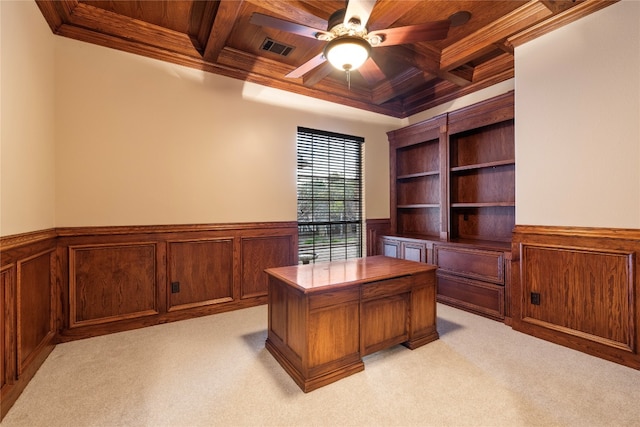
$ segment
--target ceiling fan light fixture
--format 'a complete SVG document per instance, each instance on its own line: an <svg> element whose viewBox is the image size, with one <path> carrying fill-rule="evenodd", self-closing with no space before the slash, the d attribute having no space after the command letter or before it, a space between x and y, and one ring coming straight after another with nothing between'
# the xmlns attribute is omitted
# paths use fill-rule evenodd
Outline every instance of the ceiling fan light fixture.
<svg viewBox="0 0 640 427"><path fill-rule="evenodd" d="M334 39L328 42L324 50L324 57L337 69L343 71L352 71L358 69L369 57L371 50L371 46L367 40L359 37L347 36L343 36Z"/></svg>

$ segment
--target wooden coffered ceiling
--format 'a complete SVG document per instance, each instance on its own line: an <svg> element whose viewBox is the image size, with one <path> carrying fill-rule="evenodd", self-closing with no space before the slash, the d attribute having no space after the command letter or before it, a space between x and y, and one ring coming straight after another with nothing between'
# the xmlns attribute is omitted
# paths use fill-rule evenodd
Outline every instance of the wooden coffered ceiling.
<svg viewBox="0 0 640 427"><path fill-rule="evenodd" d="M333 69L325 62L298 79L285 76L321 52L326 42L254 24L250 18L256 13L324 30L332 13L345 7L345 1L183 0L160 1L144 0L36 0L42 13L55 34L275 88L395 117L405 117L508 79L514 76L514 47L616 2L595 0L420 0L377 0L366 25L370 31L450 19L455 13L466 11L472 16L465 24L450 27L446 38L437 41L409 43L372 49L372 57L385 78L371 79L357 71L352 72L349 87L345 72ZM290 48L288 55L262 49L266 39Z"/></svg>

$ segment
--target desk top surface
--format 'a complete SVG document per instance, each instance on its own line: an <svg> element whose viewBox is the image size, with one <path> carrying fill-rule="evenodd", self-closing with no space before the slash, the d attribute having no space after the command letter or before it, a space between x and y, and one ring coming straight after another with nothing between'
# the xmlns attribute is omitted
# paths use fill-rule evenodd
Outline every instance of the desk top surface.
<svg viewBox="0 0 640 427"><path fill-rule="evenodd" d="M339 261L325 262L313 264L278 267L264 270L270 275L306 293L325 290L329 287L334 288L350 286L435 270L437 266L382 256L366 257Z"/></svg>

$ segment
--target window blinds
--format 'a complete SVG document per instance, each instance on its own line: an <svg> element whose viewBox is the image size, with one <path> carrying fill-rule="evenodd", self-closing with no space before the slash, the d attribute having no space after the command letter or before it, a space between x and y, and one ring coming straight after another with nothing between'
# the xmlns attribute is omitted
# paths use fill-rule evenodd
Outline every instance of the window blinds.
<svg viewBox="0 0 640 427"><path fill-rule="evenodd" d="M362 256L362 185L361 154L364 138L298 127L297 140L297 189L298 211L299 255L301 261L311 258L317 261L326 261L353 258Z"/></svg>

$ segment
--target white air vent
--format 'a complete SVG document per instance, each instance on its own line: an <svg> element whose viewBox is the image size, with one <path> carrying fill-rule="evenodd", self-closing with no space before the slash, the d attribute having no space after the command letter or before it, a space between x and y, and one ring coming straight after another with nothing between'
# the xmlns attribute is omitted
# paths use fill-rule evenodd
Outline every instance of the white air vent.
<svg viewBox="0 0 640 427"><path fill-rule="evenodd" d="M269 38L266 38L262 44L261 49L267 51L283 56L287 56L293 51L294 47L286 45Z"/></svg>

